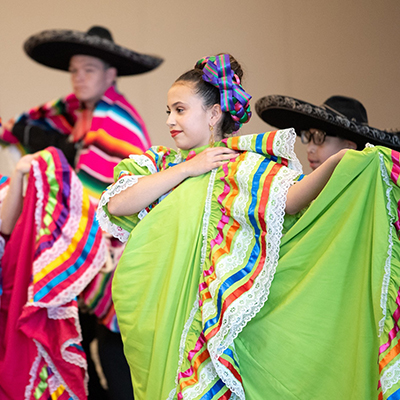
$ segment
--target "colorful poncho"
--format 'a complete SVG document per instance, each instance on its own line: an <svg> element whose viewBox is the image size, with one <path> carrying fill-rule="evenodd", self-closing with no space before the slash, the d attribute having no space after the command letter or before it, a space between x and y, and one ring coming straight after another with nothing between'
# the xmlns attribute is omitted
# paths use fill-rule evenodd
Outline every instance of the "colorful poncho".
<svg viewBox="0 0 400 400"><path fill-rule="evenodd" d="M399 210L399 153L380 147L366 149L362 152L348 152L319 196L304 213L292 217L284 214L287 189L300 175L293 152L294 132L287 130L224 140L220 145L243 151L237 159L207 174L185 180L165 197L137 215L120 218L110 216L105 205L110 197L136 182L142 176L167 168L192 156L186 152L179 154L164 148L153 148L142 156L123 161L116 169L117 182L104 193L98 215L104 226L119 237L129 238L113 282L113 296L137 399L274 399L278 400L397 399L400 393L399 314L400 273Z"/></svg>
<svg viewBox="0 0 400 400"><path fill-rule="evenodd" d="M96 205L101 194L108 184L113 182L113 169L122 159L132 154L140 154L150 147L150 140L144 123L141 117L134 107L112 86L105 93L93 112L91 128L84 138L83 146L76 163L76 169L78 176L89 195L92 203ZM20 116L17 121L38 126L45 130L54 130L66 135L70 135L81 110L81 104L73 93L63 98L59 99L34 108ZM119 331L114 308L111 298L111 285L113 274L113 269L100 273L82 295L86 304L106 327L115 332ZM114 267L116 266L122 251L121 243L107 239L108 247ZM3 139L11 143L18 141L9 131L4 131ZM43 147L48 146L43 138Z"/></svg>
<svg viewBox="0 0 400 400"><path fill-rule="evenodd" d="M113 181L113 169L122 158L127 157L131 154L140 154L150 146L150 140L144 122L134 107L126 100L124 96L116 91L115 86L110 86L94 109L91 128L83 139L83 148L76 163L76 168L80 178L91 197L97 200L106 186ZM23 114L17 119L17 123L21 121L40 127L45 130L51 129L66 135L71 133L81 110L81 104L73 93L64 98L58 99L32 109L28 112ZM3 138L6 142L15 143L19 141L8 131L4 131ZM46 147L45 141L42 147Z"/></svg>
<svg viewBox="0 0 400 400"><path fill-rule="evenodd" d="M87 398L86 389L86 358L80 343L81 336L78 318L77 296L93 278L104 264L106 259L106 246L97 222L94 218L94 209L80 181L58 149L49 148L41 152L32 165L22 213L5 248L2 264L3 292L1 297L0 318L0 398L5 399L47 400L62 399L83 400Z"/></svg>

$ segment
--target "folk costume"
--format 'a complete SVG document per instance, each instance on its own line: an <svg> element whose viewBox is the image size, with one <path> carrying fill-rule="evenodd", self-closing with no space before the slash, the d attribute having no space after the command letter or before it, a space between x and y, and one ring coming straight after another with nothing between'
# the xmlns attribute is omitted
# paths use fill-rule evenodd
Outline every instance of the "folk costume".
<svg viewBox="0 0 400 400"><path fill-rule="evenodd" d="M21 216L1 252L0 343L0 398L5 399L76 399L83 400L87 398L87 371L85 355L80 344L82 339L78 317L77 297L104 265L106 258L106 245L94 215L95 210L79 179L71 168L60 150L52 147L42 151L32 164ZM3 201L7 190L7 179L0 178L0 194Z"/></svg>
<svg viewBox="0 0 400 400"><path fill-rule="evenodd" d="M137 399L194 399L207 398L270 399L346 398L387 399L396 392L400 394L398 314L397 296L400 289L398 223L400 193L398 185L399 153L382 147L368 148L360 153L350 152L340 163L326 187L301 218L283 215L287 188L301 176L291 146L296 134L291 130L233 138L218 144L243 151L238 160L207 174L186 180L160 201L138 214L128 217L116 217L109 215L105 204L111 196L136 182L138 178L182 162L202 149L176 154L170 149L154 148L142 155L123 161L116 170L117 181L103 196L100 223L117 236L129 240L113 280L113 296Z"/></svg>
<svg viewBox="0 0 400 400"><path fill-rule="evenodd" d="M398 308L400 282L399 199L399 153L384 147L368 147L362 152L349 151L336 168L331 179L316 200L305 210L294 216L285 215L286 197L289 187L302 178L301 167L293 151L296 134L293 128L256 135L234 137L215 143L241 152L237 158L205 174L187 179L137 214L121 217L111 216L106 205L112 197L135 184L144 176L170 168L195 156L205 148L175 151L162 147L153 147L142 156L134 155L120 163L115 172L115 183L106 190L99 203L98 216L101 227L127 243L113 281L113 296L137 399L311 399L396 399L400 394ZM225 85L229 71L210 59L218 67L216 83L221 87L221 109L224 97L232 100L232 81ZM243 111L237 101L229 101L238 110Z"/></svg>
<svg viewBox="0 0 400 400"><path fill-rule="evenodd" d="M113 180L113 170L120 160L131 154L140 154L150 146L150 140L144 122L137 111L113 85L107 89L93 111L87 110L73 94L32 109L18 118L12 132L5 131L2 138L11 143L20 142L28 152L33 152L52 145L62 150L70 163L76 170L80 180L89 194L92 203L96 206L102 192ZM71 57L75 55L87 55L98 58L116 69L118 76L130 76L150 71L159 66L163 60L159 57L140 53L118 45L114 41L110 32L104 27L92 27L86 32L67 30L46 30L30 37L24 44L25 51L29 57L43 65L68 72ZM111 297L111 283L114 271L124 247L117 239L106 237L109 256L107 268L102 270L92 281L80 297L107 329L103 331L104 336L120 341L121 358L115 365L125 365L125 380L123 372L119 371L115 377L106 374L111 396L122 399L132 398L127 365L123 357L118 325ZM96 379L94 364L89 362L92 378L89 384L95 384L96 390L103 391ZM88 340L84 340L85 350L89 357L89 342L94 338L88 334ZM92 329L83 329L87 332L98 328L93 327L93 321L88 321ZM119 390L127 391L130 395L126 398ZM124 389L124 381L128 381L129 386L128 390ZM90 318L90 316L81 314L81 318ZM112 367L111 372L119 370Z"/></svg>

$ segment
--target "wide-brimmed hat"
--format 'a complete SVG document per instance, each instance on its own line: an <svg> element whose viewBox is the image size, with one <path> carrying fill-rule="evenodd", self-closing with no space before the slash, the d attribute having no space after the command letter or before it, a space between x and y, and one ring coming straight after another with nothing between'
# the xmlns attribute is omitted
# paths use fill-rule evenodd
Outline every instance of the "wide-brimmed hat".
<svg viewBox="0 0 400 400"><path fill-rule="evenodd" d="M142 54L128 49L114 43L112 36L109 30L103 27L98 26L94 26L86 32L82 32L73 30L46 30L32 36L24 43L24 49L28 56L39 63L52 68L68 71L70 59L75 55L89 55L101 59L117 69L119 76L134 75L150 71L160 65L163 59L157 56Z"/></svg>
<svg viewBox="0 0 400 400"><path fill-rule="evenodd" d="M358 100L343 96L333 96L326 100L320 107L312 104L292 97L279 95L270 95L262 98L257 101L255 107L256 111L260 118L270 125L281 129L294 127L298 135L304 130L312 128L323 130L330 136L335 136L350 140L356 143L358 149L363 149L366 143L377 145L382 145L396 150L400 150L400 136L386 131L371 127L368 124L367 114L365 108Z"/></svg>

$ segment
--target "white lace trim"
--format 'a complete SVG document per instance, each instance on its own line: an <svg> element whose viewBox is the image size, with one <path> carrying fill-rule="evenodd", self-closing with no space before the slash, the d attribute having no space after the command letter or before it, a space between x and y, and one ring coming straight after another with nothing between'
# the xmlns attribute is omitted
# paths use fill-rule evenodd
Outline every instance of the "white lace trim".
<svg viewBox="0 0 400 400"><path fill-rule="evenodd" d="M238 172L239 195L234 204L234 209L232 214L241 226L241 228L235 241L235 246L231 248L231 252L219 261L217 268L215 268L216 278L209 286L211 297L215 299L215 295L225 275L238 266L243 264L250 244L253 238L253 230L251 226L247 224L245 212L247 203L249 199L248 186L250 177L247 171L252 171L261 157L257 154L253 153L248 153L245 160L242 163L242 167ZM202 316L203 322L212 315L216 315L217 310L213 301L208 301L203 304Z"/></svg>
<svg viewBox="0 0 400 400"><path fill-rule="evenodd" d="M124 243L128 240L130 233L124 229L117 225L111 222L109 218L103 209L103 207L109 202L111 198L137 183L141 176L129 175L121 178L110 187L110 189L103 193L100 199L96 213L96 217L102 230L103 230L111 234L122 242Z"/></svg>
<svg viewBox="0 0 400 400"><path fill-rule="evenodd" d="M31 398L31 394L32 392L35 379L36 378L39 365L42 358L39 352L38 351L38 355L37 355L35 360L32 365L30 372L30 377L28 385L25 388L24 399L26 400L30 400Z"/></svg>
<svg viewBox="0 0 400 400"><path fill-rule="evenodd" d="M383 394L385 394L387 390L388 390L395 384L400 380L400 361L398 361L394 364L383 373L380 379Z"/></svg>
<svg viewBox="0 0 400 400"><path fill-rule="evenodd" d="M55 320L64 319L74 318L74 319L78 317L78 313L77 308L76 306L70 306L66 307L52 307L47 309L48 318Z"/></svg>
<svg viewBox="0 0 400 400"><path fill-rule="evenodd" d="M294 128L288 128L290 129L279 130L276 135L273 144L273 153L278 156L282 157L288 160L288 167L300 173L303 173L302 166L295 153L294 148L296 137L297 136Z"/></svg>
<svg viewBox="0 0 400 400"><path fill-rule="evenodd" d="M213 169L211 172L208 186L207 191L207 195L206 197L204 211L202 228L203 242L201 250L200 270L202 271L204 266L205 260L207 253L207 236L209 224L209 221L211 213L211 203L213 191L217 169Z"/></svg>
<svg viewBox="0 0 400 400"><path fill-rule="evenodd" d="M35 180L36 194L37 196L35 212L36 235L39 235L40 230L41 226L43 206L43 184L42 177L38 161L33 159L32 164L33 169L33 173Z"/></svg>
<svg viewBox="0 0 400 400"><path fill-rule="evenodd" d="M35 302L27 302L25 306L34 306L42 308L57 307L61 306L74 299L82 291L101 269L105 263L107 259L107 249L106 244L103 238L101 238L100 246L91 264L82 275L79 279L78 279L71 285L61 292L49 302L33 301ZM32 300L32 291L30 291L30 297ZM53 315L55 315L55 311L53 311Z"/></svg>
<svg viewBox="0 0 400 400"><path fill-rule="evenodd" d="M284 218L287 192L294 180L298 176L298 172L282 167L276 176L271 186L270 195L266 209L267 227L266 244L268 252L262 271L257 278L252 288L229 306L224 315L221 328L217 335L210 340L207 345L214 369L209 364L201 375L197 384L185 390L184 399L192 399L201 394L205 387L218 375L238 399L246 399L242 384L217 360L229 346L234 347L233 341L246 325L259 311L267 299L278 261L283 222ZM242 234L234 243L231 253L214 267L220 283L224 275L242 263L252 239L252 227L247 224L244 212L250 196L247 187L250 174L261 156L250 152L241 165L237 173L240 189L238 198L234 205L232 215L241 225ZM203 315L212 315L212 306L207 305L210 301L203 304ZM202 223L208 225L209 217L205 209L205 218ZM203 254L204 248L208 244L206 239L202 247L202 261L204 262ZM215 294L218 283L213 285L212 289ZM243 137L244 142L250 138ZM209 185L210 194L213 187ZM203 235L207 235L207 231L203 231Z"/></svg>
<svg viewBox="0 0 400 400"><path fill-rule="evenodd" d="M203 225L202 229L203 241L201 251L200 271L202 271L204 264L207 252L207 234L209 221L211 213L211 202L217 169L211 171L209 182L208 185L203 218ZM188 332L195 316L199 308L199 297L197 292L195 301L192 308L188 319L185 324L181 337L179 349L179 356L178 367L175 382L176 385L178 385L178 377L183 361L185 345L187 337ZM176 393L176 388L171 391L169 395L168 400L172 400ZM191 397L187 397L186 392L185 393L184 399L191 399ZM194 386L202 385L200 381Z"/></svg>
<svg viewBox="0 0 400 400"><path fill-rule="evenodd" d="M390 281L391 269L391 264L393 244L393 226L395 221L395 217L392 213L391 208L391 197L390 197L392 189L389 178L387 170L385 166L382 154L379 154L381 175L383 180L386 185L386 196L387 202L386 207L388 211L389 221L388 244L387 257L385 261L384 270L384 275L382 284L380 305L382 309L382 313L383 317L379 322L379 332L378 336L380 337L383 332L386 318L387 316L387 301Z"/></svg>
<svg viewBox="0 0 400 400"><path fill-rule="evenodd" d="M293 170L302 173L302 166L295 153L294 148L295 143L296 139L296 131L292 128L287 128L289 129L278 130L275 136L273 143L273 151L274 155L278 157L282 157L288 160L288 167ZM251 143L255 135L245 135L239 136L238 145L239 150L249 150L251 147Z"/></svg>
<svg viewBox="0 0 400 400"><path fill-rule="evenodd" d="M195 316L199 308L199 297L197 292L195 301L192 308L188 319L185 324L181 337L179 349L179 356L178 367L176 376L175 381L175 385L178 386L178 376L183 362L184 356L184 350L188 332ZM167 400L171 400L175 398L176 392L176 388L172 389L167 399Z"/></svg>
<svg viewBox="0 0 400 400"><path fill-rule="evenodd" d="M5 198L8 192L9 188L9 184L5 185L0 191L0 211L3 204ZM0 220L0 228L1 230L1 226L2 222L0 218ZM0 255L0 259L1 261L1 257Z"/></svg>
<svg viewBox="0 0 400 400"><path fill-rule="evenodd" d="M143 155L137 155L133 154L128 157L131 159L137 164L142 167L146 167L149 171L152 174L156 174L157 170L154 164L147 156ZM162 157L164 153L159 151L158 155ZM152 149L155 150L154 146Z"/></svg>
<svg viewBox="0 0 400 400"><path fill-rule="evenodd" d="M268 298L270 289L278 261L283 222L284 218L287 192L298 172L282 167L274 179L270 189L270 194L266 208L267 228L266 240L267 254L262 271L256 279L251 289L230 305L225 312L220 329L216 335L208 341L208 348L210 356L219 375L226 385L241 399L245 398L242 384L222 365L217 360L229 346L233 345L234 340L252 318L257 314ZM236 203L233 209L233 218L239 219L246 208L245 196ZM239 176L248 177L250 170L246 171L245 164L238 171ZM239 252L236 248L238 241L235 241L232 252ZM218 263L214 269L219 270ZM244 247L239 250L244 252Z"/></svg>
<svg viewBox="0 0 400 400"><path fill-rule="evenodd" d="M51 247L42 252L38 259L34 261L33 268L33 274L35 275L66 251L70 245L75 233L79 228L79 224L81 219L82 211L83 195L81 183L76 175L72 174L69 203L70 201L70 211L68 220L63 228L63 234L58 237L58 238ZM42 199L40 199L40 195L43 191L42 186L41 176L35 183L37 188L38 194L36 209L42 211L43 207ZM41 228L42 215L40 215L40 221L38 221L39 229Z"/></svg>
<svg viewBox="0 0 400 400"><path fill-rule="evenodd" d="M5 240L0 234L0 272L1 270L1 260L4 254L5 244Z"/></svg>
<svg viewBox="0 0 400 400"><path fill-rule="evenodd" d="M43 358L48 366L49 366L54 374L55 379L53 381L54 386L53 390L58 387L62 384L70 397L74 400L79 400L78 396L74 393L70 389L56 368L50 357L41 344L37 340L33 340L37 347L39 354L39 363L41 358ZM30 399L31 393L27 392L30 385L26 388L25 395L25 399L28 400ZM36 374L37 370L39 364L38 362L36 368ZM31 369L31 376L34 377L32 374L33 371ZM36 358L34 365L38 360ZM32 391L33 387L30 390ZM50 386L49 389L50 391Z"/></svg>
<svg viewBox="0 0 400 400"><path fill-rule="evenodd" d="M208 361L207 365L203 367L198 375L198 382L194 385L190 386L186 388L183 394L183 400L192 400L198 398L202 395L208 384L217 378L218 375L216 371L212 362Z"/></svg>

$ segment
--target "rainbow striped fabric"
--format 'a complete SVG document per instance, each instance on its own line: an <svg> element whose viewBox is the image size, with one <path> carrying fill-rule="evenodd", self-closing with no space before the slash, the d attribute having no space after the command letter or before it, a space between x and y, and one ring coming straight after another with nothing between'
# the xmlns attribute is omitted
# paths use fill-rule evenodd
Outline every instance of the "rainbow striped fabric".
<svg viewBox="0 0 400 400"><path fill-rule="evenodd" d="M150 140L144 122L134 107L125 99L123 95L117 92L115 87L111 86L104 94L94 111L90 130L86 135L83 141L83 148L77 161L76 168L85 187L96 203L105 187L113 181L113 169L123 157L127 157L131 154L140 154L150 147ZM49 102L41 106L32 109L18 118L16 122L25 121L30 124L36 125L44 129L52 129L66 135L70 134L76 122L81 109L80 103L73 93L65 97ZM17 140L9 131L4 131L3 139L8 142L16 144ZM42 147L47 147L45 142Z"/></svg>
<svg viewBox="0 0 400 400"><path fill-rule="evenodd" d="M106 258L106 245L94 215L94 208L80 181L67 162L61 151L53 147L42 151L32 165L23 212L11 236L3 258L3 272L5 308L2 315L1 339L7 341L0 358L0 388L12 398L37 399L86 399L86 359L83 349L80 345L81 337L78 315L77 297L104 265Z"/></svg>

